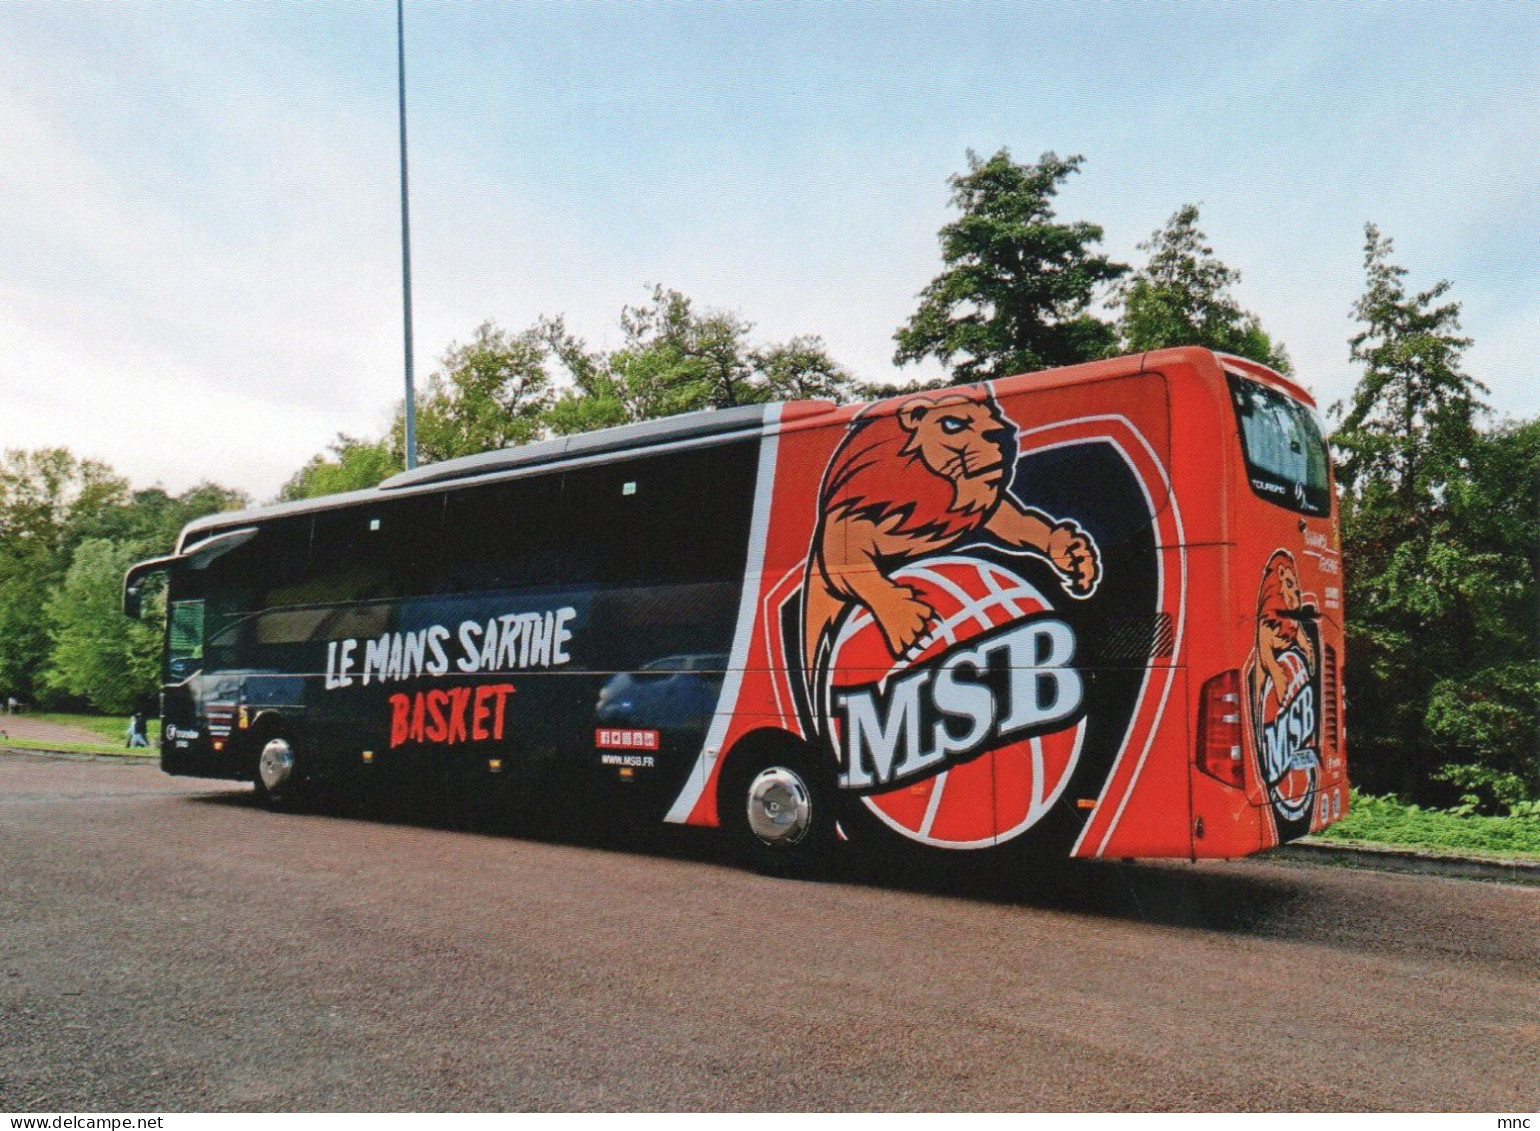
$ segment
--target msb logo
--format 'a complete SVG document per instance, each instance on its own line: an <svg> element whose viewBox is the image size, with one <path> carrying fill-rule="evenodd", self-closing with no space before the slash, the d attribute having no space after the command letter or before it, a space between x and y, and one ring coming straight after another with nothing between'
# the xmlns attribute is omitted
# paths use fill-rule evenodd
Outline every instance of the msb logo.
<svg viewBox="0 0 1540 1131"><path fill-rule="evenodd" d="M1282 548L1273 553L1264 571L1258 599L1256 650L1251 675L1252 714L1255 725L1260 771L1282 840L1308 830L1320 765L1320 705L1318 701L1318 663L1313 604L1302 590L1294 557Z"/></svg>
<svg viewBox="0 0 1540 1131"><path fill-rule="evenodd" d="M810 546L802 588L801 648L812 717L839 760L839 781L893 828L915 839L954 848L993 844L1030 828L1063 789L1081 747L1083 684L1074 666L1075 635L1038 590L1010 571L957 553L966 546L985 543L1004 554L1032 556L1052 567L1064 591L1077 600L1094 595L1101 581L1101 555L1093 538L1077 524L1026 505L1015 495L1018 431L985 386L898 397L858 415L830 459L820 489L818 524Z"/></svg>
<svg viewBox="0 0 1540 1131"><path fill-rule="evenodd" d="M912 838L948 847L970 847L1002 841L1025 831L1048 811L1067 783L1083 744L1084 683L1074 665L1076 637L1034 586L997 565L963 556L945 556L901 566L891 577L911 589L935 612L931 628L903 657L894 658L882 628L868 608L854 607L835 629L823 696L842 787L862 795L866 805L888 825Z"/></svg>

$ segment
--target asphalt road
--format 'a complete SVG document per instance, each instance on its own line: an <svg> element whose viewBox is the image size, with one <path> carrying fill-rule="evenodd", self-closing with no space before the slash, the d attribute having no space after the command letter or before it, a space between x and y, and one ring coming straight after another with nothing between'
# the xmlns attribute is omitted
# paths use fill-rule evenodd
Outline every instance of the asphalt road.
<svg viewBox="0 0 1540 1131"><path fill-rule="evenodd" d="M152 765L1 755L0 773L0 1110L655 1109L1413 1109L1533 1112L1540 1107L1540 889L1271 863L1088 866L1044 886L955 874L913 878L854 867L834 881L769 880L719 861L712 838L685 835L632 852L584 837L457 829L425 812L385 817L266 813L241 788L162 776Z"/></svg>

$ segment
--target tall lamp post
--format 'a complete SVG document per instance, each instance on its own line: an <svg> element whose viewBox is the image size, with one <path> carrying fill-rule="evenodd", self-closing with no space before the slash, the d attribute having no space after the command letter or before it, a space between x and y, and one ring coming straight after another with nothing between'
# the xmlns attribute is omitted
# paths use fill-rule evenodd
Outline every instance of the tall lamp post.
<svg viewBox="0 0 1540 1131"><path fill-rule="evenodd" d="M401 218L405 375L405 466L409 469L417 466L413 356L410 245L409 222L407 139L404 48L404 0L397 0L399 121L401 185Z"/></svg>

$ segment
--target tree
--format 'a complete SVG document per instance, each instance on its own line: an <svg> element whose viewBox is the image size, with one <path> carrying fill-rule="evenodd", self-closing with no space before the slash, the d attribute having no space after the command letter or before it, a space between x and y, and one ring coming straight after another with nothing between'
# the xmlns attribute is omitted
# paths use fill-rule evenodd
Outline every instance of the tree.
<svg viewBox="0 0 1540 1131"><path fill-rule="evenodd" d="M567 362L573 377L572 387L562 395L549 417L554 431L560 434L757 401L751 365L746 354L750 324L729 311L697 311L689 297L657 285L648 304L623 308L619 321L624 335L622 347L607 354L589 354L569 335L562 356L583 360Z"/></svg>
<svg viewBox="0 0 1540 1131"><path fill-rule="evenodd" d="M558 318L544 318L517 335L483 322L469 343L451 345L420 399L417 426L420 458L429 462L525 443L553 434L566 435L692 411L797 398L850 399L857 387L849 372L833 360L821 338L805 334L783 342L756 344L750 337L753 326L734 312L699 308L683 293L657 286L644 304L622 308L622 344L612 351L593 351ZM389 436L373 442L340 434L327 452L314 457L285 484L279 499L288 500L372 486L402 467L404 417L399 410Z"/></svg>
<svg viewBox="0 0 1540 1131"><path fill-rule="evenodd" d="M386 437L371 442L340 433L328 447L329 454L317 454L289 479L280 491L276 501L290 501L369 488L403 469L404 465L401 457Z"/></svg>
<svg viewBox="0 0 1540 1131"><path fill-rule="evenodd" d="M850 374L831 358L821 338L801 335L786 342L754 346L749 338L753 325L731 311L699 310L683 293L656 286L647 304L623 308L620 321L624 337L621 347L608 353L591 353L558 322L545 323L550 344L572 380L546 417L554 433L566 434L693 411L804 397L849 400L855 386Z"/></svg>
<svg viewBox="0 0 1540 1131"><path fill-rule="evenodd" d="M1179 209L1149 240L1136 246L1150 255L1146 265L1136 271L1120 289L1124 309L1118 326L1125 351L1137 352L1194 344L1246 357L1288 374L1291 367L1285 350L1264 331L1255 316L1241 308L1229 292L1240 279L1240 273L1215 258L1203 232L1198 227L1199 207L1191 203Z"/></svg>
<svg viewBox="0 0 1540 1131"><path fill-rule="evenodd" d="M1389 262L1394 244L1371 223L1365 229L1366 290L1352 310L1364 328L1349 341L1351 358L1366 368L1344 411L1340 404L1333 409L1343 420L1332 440L1344 455L1339 474L1350 488L1363 483L1392 486L1407 514L1429 502L1467 456L1473 444L1485 386L1460 370L1460 359L1471 340L1458 335L1460 303L1440 301L1453 285L1445 279L1426 291L1409 296L1403 283L1408 270Z"/></svg>
<svg viewBox="0 0 1540 1131"><path fill-rule="evenodd" d="M555 384L547 368L550 351L546 333L540 325L518 334L511 334L490 321L480 324L469 343L452 343L441 360L441 368L432 374L417 406L418 457L424 462L432 462L528 442L540 437L544 416L555 399ZM393 450L404 451L404 416L399 414L393 430Z"/></svg>
<svg viewBox="0 0 1540 1131"><path fill-rule="evenodd" d="M1349 681L1353 689L1354 750L1360 782L1371 788L1391 788L1420 800L1442 799L1436 782L1453 783L1442 768L1480 756L1459 746L1478 730L1455 717L1456 688L1494 687L1482 670L1505 663L1519 643L1504 626L1514 570L1529 568L1510 546L1482 534L1469 500L1484 490L1471 481L1482 457L1480 384L1460 369L1460 357L1470 340L1459 335L1459 303L1441 301L1452 285L1445 281L1422 293L1407 293L1404 268L1391 263L1392 242L1368 224L1365 243L1366 289L1352 310L1363 328L1350 340L1351 358L1365 368L1347 404L1332 408L1343 421L1331 440L1341 455L1338 466L1347 586ZM1513 689L1516 679L1503 677L1501 685Z"/></svg>
<svg viewBox="0 0 1540 1131"><path fill-rule="evenodd" d="M769 400L826 399L841 403L851 399L855 388L850 373L832 359L822 338L816 335L801 335L786 341L751 350L749 355L750 367L761 382Z"/></svg>
<svg viewBox="0 0 1540 1131"><path fill-rule="evenodd" d="M130 505L146 518L144 539L149 552L158 552L160 547L169 549L182 528L188 523L211 514L241 509L251 504L245 492L205 480L176 496L169 496L158 487L134 493ZM147 501L156 496L163 500L152 504Z"/></svg>
<svg viewBox="0 0 1540 1131"><path fill-rule="evenodd" d="M916 378L903 382L860 382L855 387L855 399L875 401L948 388L957 383L955 378L949 375L933 378Z"/></svg>
<svg viewBox="0 0 1540 1131"><path fill-rule="evenodd" d="M53 692L85 698L93 707L110 714L127 714L156 691L161 633L158 616L132 621L121 610L121 587L125 571L139 558L141 550L133 544L93 538L80 544L62 584L48 595L45 607L51 638L49 661L41 680Z"/></svg>
<svg viewBox="0 0 1540 1131"><path fill-rule="evenodd" d="M45 665L51 645L45 605L50 590L62 581L73 547L72 528L81 527L83 516L120 505L127 495L128 483L99 461L78 459L64 447L33 451L9 450L0 464L0 694L32 699L47 691L38 678Z"/></svg>
<svg viewBox="0 0 1540 1131"><path fill-rule="evenodd" d="M1122 276L1129 269L1092 249L1103 238L1103 228L1086 222L1056 223L1052 202L1063 182L1080 168L1084 158L1044 153L1036 164L1019 164L1003 149L986 160L969 150L967 173L951 177L951 204L963 213L939 231L945 269L920 294L920 306L896 335L895 364L903 365L932 355L953 370L954 381L977 381L1108 357L1117 345L1115 327L1089 313L1099 288Z"/></svg>
<svg viewBox="0 0 1540 1131"><path fill-rule="evenodd" d="M120 558L131 560L168 552L180 528L196 517L245 504L245 496L212 483L201 484L176 497L157 487L131 492L128 482L102 462L78 458L62 447L32 451L9 451L0 463L0 694L56 702L78 684L49 678L59 619L49 610L63 608L53 603L82 547L99 541L116 547ZM112 582L114 609L122 571Z"/></svg>
<svg viewBox="0 0 1540 1131"><path fill-rule="evenodd" d="M1468 664L1448 673L1432 687L1424 722L1444 761L1437 778L1458 788L1463 802L1492 812L1516 811L1540 796L1540 420L1505 423L1479 435L1463 472L1444 487L1444 504L1460 537L1451 551L1462 558L1460 582L1469 602Z"/></svg>
<svg viewBox="0 0 1540 1131"><path fill-rule="evenodd" d="M249 502L245 493L205 481L174 497L160 486L130 491L126 498L115 499L106 505L92 506L89 500L82 500L72 509L65 533L65 543L72 548L89 539L107 539L132 545L142 556L153 556L170 552L180 531L188 522L206 515L244 507Z"/></svg>

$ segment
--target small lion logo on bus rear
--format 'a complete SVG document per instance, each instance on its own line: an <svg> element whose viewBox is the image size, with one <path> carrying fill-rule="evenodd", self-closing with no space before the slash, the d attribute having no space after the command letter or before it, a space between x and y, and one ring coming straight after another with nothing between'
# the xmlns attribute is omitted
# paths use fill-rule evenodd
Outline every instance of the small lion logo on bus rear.
<svg viewBox="0 0 1540 1131"><path fill-rule="evenodd" d="M1314 609L1302 590L1296 562L1288 550L1275 550L1265 568L1258 598L1256 647L1250 677L1251 709L1262 780L1282 838L1305 831L1311 816L1319 773L1320 723L1318 651L1314 638Z"/></svg>

